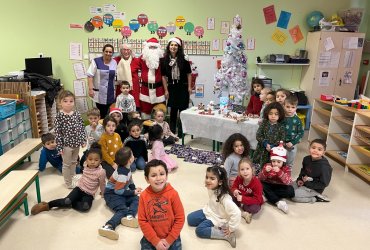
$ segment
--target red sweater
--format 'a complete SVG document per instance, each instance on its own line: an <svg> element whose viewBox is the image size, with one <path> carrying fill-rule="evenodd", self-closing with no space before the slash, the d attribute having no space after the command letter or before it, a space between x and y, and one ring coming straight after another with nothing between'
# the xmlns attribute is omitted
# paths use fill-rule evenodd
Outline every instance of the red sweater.
<svg viewBox="0 0 370 250"><path fill-rule="evenodd" d="M241 203L246 205L250 205L255 204L262 205L263 203L263 199L262 195L263 191L263 188L261 183L257 177L253 176L249 184L247 185L243 184L244 180L241 176L237 176L235 180L231 189L232 194L236 189L240 191L242 196L242 200Z"/></svg>
<svg viewBox="0 0 370 250"><path fill-rule="evenodd" d="M271 165L271 163L268 163L264 165L263 169L259 174L258 178L262 181L274 184L289 185L290 185L292 181L291 178L291 171L289 167L287 166L282 166L279 171L280 172L276 172L271 169L268 173L266 170L266 166Z"/></svg>
<svg viewBox="0 0 370 250"><path fill-rule="evenodd" d="M170 245L179 237L185 221L185 217L183 205L177 192L168 182L162 191L156 193L149 185L140 195L138 211L138 221L145 238L155 247L161 239L165 239Z"/></svg>
<svg viewBox="0 0 370 250"><path fill-rule="evenodd" d="M260 115L260 112L262 108L263 102L260 100L259 95L260 94L255 94L257 95L252 95L248 105L247 107L246 114L253 114Z"/></svg>

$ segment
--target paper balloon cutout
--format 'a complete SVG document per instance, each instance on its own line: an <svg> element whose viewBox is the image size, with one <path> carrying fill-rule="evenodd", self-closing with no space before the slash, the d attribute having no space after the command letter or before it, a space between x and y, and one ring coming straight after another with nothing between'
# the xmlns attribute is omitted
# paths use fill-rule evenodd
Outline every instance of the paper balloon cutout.
<svg viewBox="0 0 370 250"><path fill-rule="evenodd" d="M121 33L124 39L127 39L131 36L132 32L129 26L125 26L121 29Z"/></svg>
<svg viewBox="0 0 370 250"><path fill-rule="evenodd" d="M157 29L157 34L159 38L160 39L164 38L167 34L167 29L165 27L161 26Z"/></svg>
<svg viewBox="0 0 370 250"><path fill-rule="evenodd" d="M103 27L103 21L102 17L98 16L94 16L91 20L91 22L95 28L102 29Z"/></svg>
<svg viewBox="0 0 370 250"><path fill-rule="evenodd" d="M185 23L184 27L183 27L185 31L187 34L187 35L191 35L191 34L194 30L194 24L190 22L186 22L188 23Z"/></svg>
<svg viewBox="0 0 370 250"><path fill-rule="evenodd" d="M140 24L137 19L131 19L129 23L129 25L130 29L134 31L135 32L137 32L140 27Z"/></svg>
<svg viewBox="0 0 370 250"><path fill-rule="evenodd" d="M141 27L145 27L148 22L148 16L145 14L139 14L137 19L139 23L141 26Z"/></svg>
<svg viewBox="0 0 370 250"><path fill-rule="evenodd" d="M196 26L194 30L195 36L196 36L200 39L201 38L203 38L204 32L204 31L203 27L199 26Z"/></svg>
<svg viewBox="0 0 370 250"><path fill-rule="evenodd" d="M152 33L150 34L155 34L155 33L157 30L159 26L158 27L157 21L149 21L148 28L148 30Z"/></svg>
<svg viewBox="0 0 370 250"><path fill-rule="evenodd" d="M104 15L103 18L103 22L110 27L112 26L113 19L114 21L113 15L112 15L108 13Z"/></svg>
<svg viewBox="0 0 370 250"><path fill-rule="evenodd" d="M91 22L90 20L88 21L84 24L84 28L86 32L90 32L89 33L94 31L95 27L94 26Z"/></svg>
<svg viewBox="0 0 370 250"><path fill-rule="evenodd" d="M173 35L175 33L176 29L176 27L174 23L173 22L169 22L166 27L166 28L170 35Z"/></svg>
<svg viewBox="0 0 370 250"><path fill-rule="evenodd" d="M177 16L176 19L175 24L178 28L179 26L179 29L183 29L184 26L186 21L185 22L185 18L182 16Z"/></svg>
<svg viewBox="0 0 370 250"><path fill-rule="evenodd" d="M121 30L124 25L122 20L120 19L115 19L112 23L113 29L115 29L115 31L121 31Z"/></svg>

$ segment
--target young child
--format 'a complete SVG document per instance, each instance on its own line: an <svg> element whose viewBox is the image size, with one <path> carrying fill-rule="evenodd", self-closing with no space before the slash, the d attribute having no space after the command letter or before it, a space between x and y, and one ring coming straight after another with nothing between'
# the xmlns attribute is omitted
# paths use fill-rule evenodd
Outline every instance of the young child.
<svg viewBox="0 0 370 250"><path fill-rule="evenodd" d="M120 136L122 143L129 135L129 134L127 126L127 120L122 119L124 118L122 113L120 109L114 107L110 109L110 111L109 116L113 118L116 122L117 126L115 132Z"/></svg>
<svg viewBox="0 0 370 250"><path fill-rule="evenodd" d="M260 210L263 203L263 196L262 198L263 189L262 185L260 181L254 174L254 170L251 162L249 158L242 158L239 163L239 172L231 188L231 192L234 197L234 202L243 209L242 216L246 221L249 225L252 219L252 215L257 213Z"/></svg>
<svg viewBox="0 0 370 250"><path fill-rule="evenodd" d="M72 208L78 211L83 212L87 212L91 208L95 193L96 193L99 187L102 195L103 196L105 188L105 172L100 164L102 159L102 155L100 145L94 142L89 149L86 154L86 165L85 170L82 175L78 182L76 187L71 191L67 197L60 199L53 200L49 202L42 202L33 206L31 210L31 214L35 215L43 211L48 211L53 208Z"/></svg>
<svg viewBox="0 0 370 250"><path fill-rule="evenodd" d="M161 126L163 130L163 140L164 146L171 145L180 140L179 139L175 134L172 133L172 132L169 125L165 120L164 122L164 117L165 115L163 110L159 109L158 109L154 111L154 118L155 122L152 125L157 124Z"/></svg>
<svg viewBox="0 0 370 250"><path fill-rule="evenodd" d="M50 133L46 133L41 136L41 140L43 145L43 147L40 153L39 164L39 170L40 172L44 171L48 162L61 173L62 173L62 169L63 163L62 157L58 151L57 149L57 145L55 141L55 137L54 135Z"/></svg>
<svg viewBox="0 0 370 250"><path fill-rule="evenodd" d="M92 144L92 143L97 142L99 141L102 134L103 134L104 130L103 126L99 123L100 117L100 111L98 108L94 107L92 109L88 110L87 115L88 120L90 124L86 126L85 129L87 136L87 143L86 147L87 149L84 153L80 160L81 173L82 171L83 173L84 163L86 159L86 153Z"/></svg>
<svg viewBox="0 0 370 250"><path fill-rule="evenodd" d="M263 117L263 113L265 106L266 108L267 95L271 92L272 92L271 88L265 87L261 90L260 96L259 96L262 103L262 106L260 112L259 117Z"/></svg>
<svg viewBox="0 0 370 250"><path fill-rule="evenodd" d="M294 190L291 185L291 169L285 165L286 161L286 154L287 150L283 146L282 140L278 146L271 149L271 163L265 164L262 170L258 176L262 183L263 187L263 191L266 198L268 202L277 206L277 208L281 210L285 213L288 213L288 206L286 202L280 199L285 198L294 198Z"/></svg>
<svg viewBox="0 0 370 250"><path fill-rule="evenodd" d="M257 131L256 138L258 142L256 149L253 155L253 162L255 165L256 171L256 175L258 175L262 167L270 160L269 153L271 149L279 144L279 142L285 140L285 131L284 126L282 122L284 119L284 109L278 102L274 102L268 105L267 105L264 111L264 118L260 126Z"/></svg>
<svg viewBox="0 0 370 250"><path fill-rule="evenodd" d="M142 120L141 119L140 113L136 111L131 111L133 112L129 112L128 117L128 121L129 123L136 119Z"/></svg>
<svg viewBox="0 0 370 250"><path fill-rule="evenodd" d="M75 110L75 97L72 92L67 90L62 90L59 95L58 98L61 109L57 114L55 120L55 124L54 128L55 132L57 148L58 152L62 155L63 161L63 165L62 172L64 179L67 188L72 189L72 179L75 175L77 162L79 154L80 146L84 147L86 144L86 134L83 121L79 112Z"/></svg>
<svg viewBox="0 0 370 250"><path fill-rule="evenodd" d="M276 91L276 102L280 103L283 107L285 99L290 95L290 92L288 90L284 89L281 88Z"/></svg>
<svg viewBox="0 0 370 250"><path fill-rule="evenodd" d="M115 156L115 161L118 166L117 168L109 179L105 189L104 198L108 207L114 211L113 217L107 221L105 225L98 230L99 234L112 240L118 240L119 236L115 229L120 223L125 226L134 228L138 228L138 222L135 217L138 209L138 195L141 193L142 189L136 187L132 179L132 174L130 170L130 166L134 159L131 149L127 147L118 150Z"/></svg>
<svg viewBox="0 0 370 250"><path fill-rule="evenodd" d="M151 127L149 131L149 139L151 143L152 146L150 160L155 159L163 161L166 164L167 168L170 172L178 167L176 161L172 159L169 155L165 153L163 141L163 130L161 126L157 124Z"/></svg>
<svg viewBox="0 0 370 250"><path fill-rule="evenodd" d="M140 195L138 217L140 227L144 235L140 242L141 246L141 249L169 249L171 250L182 249L180 234L185 221L184 209L177 191L167 182L168 174L168 170L166 164L160 160L153 160L148 162L144 170L145 180L149 185Z"/></svg>
<svg viewBox="0 0 370 250"><path fill-rule="evenodd" d="M295 95L291 95L286 98L284 102L285 118L284 122L286 138L285 139L285 146L288 152L287 155L287 161L286 165L292 168L293 167L298 145L297 145L301 140L304 135L304 130L301 121L296 113L298 103L298 99Z"/></svg>
<svg viewBox="0 0 370 250"><path fill-rule="evenodd" d="M108 180L118 166L115 162L115 155L118 150L123 147L123 145L119 135L118 134L114 132L116 128L116 120L109 116L108 116L104 118L103 122L103 126L105 130L105 131L102 135L99 141L99 143L102 147L102 157L103 155L102 167L105 169L107 178L108 178Z"/></svg>
<svg viewBox="0 0 370 250"><path fill-rule="evenodd" d="M276 92L274 91L272 91L266 95L265 107L271 103L276 102Z"/></svg>
<svg viewBox="0 0 370 250"><path fill-rule="evenodd" d="M134 98L130 93L129 95L130 87L130 83L127 81L122 81L121 86L121 94L118 95L116 99L116 103L115 107L120 109L122 113L123 117L123 119L126 123L127 125L128 117L128 113L134 111L136 111L136 107Z"/></svg>
<svg viewBox="0 0 370 250"><path fill-rule="evenodd" d="M326 149L326 143L321 139L315 139L310 143L309 152L311 154L303 158L302 164L302 168L298 177L295 183L292 184L295 190L295 196L292 200L296 202L309 202L313 203L317 201L330 201L326 196L322 195L325 188L329 185L331 178L332 172L332 168L327 160L324 156Z"/></svg>
<svg viewBox="0 0 370 250"><path fill-rule="evenodd" d="M229 187L232 186L235 179L238 175L238 167L240 160L244 157L249 157L250 146L249 142L245 136L239 133L235 133L231 135L225 142L223 146L223 152L222 150L223 159L225 159L224 163L224 167L226 171L228 180Z"/></svg>
<svg viewBox="0 0 370 250"><path fill-rule="evenodd" d="M205 185L208 190L209 200L208 204L203 209L192 212L187 217L188 225L196 227L196 235L201 238L206 238L227 240L234 249L236 246L236 237L235 232L240 223L241 217L241 212L237 205L233 202L232 198L229 194L229 189L227 177L225 169L219 166L211 166L206 169Z"/></svg>
<svg viewBox="0 0 370 250"><path fill-rule="evenodd" d="M129 135L124 142L124 146L130 147L133 152L134 158L135 158L131 165L131 171L133 172L137 170L135 169L143 170L145 167L145 165L148 160L148 156L147 145L144 135L141 134L141 124L137 122L133 121L128 125Z"/></svg>
<svg viewBox="0 0 370 250"><path fill-rule="evenodd" d="M260 112L262 107L263 102L260 99L260 95L261 91L264 87L264 84L262 80L257 78L255 78L252 80L251 87L251 97L249 103L247 107L246 114L250 117L259 117Z"/></svg>

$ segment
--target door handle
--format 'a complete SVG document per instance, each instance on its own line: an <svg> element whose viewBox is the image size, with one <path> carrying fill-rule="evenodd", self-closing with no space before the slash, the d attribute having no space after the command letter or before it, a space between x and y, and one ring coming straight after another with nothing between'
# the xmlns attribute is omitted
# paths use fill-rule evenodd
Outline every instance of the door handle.
<svg viewBox="0 0 370 250"><path fill-rule="evenodd" d="M339 81L339 86L341 86L342 82L342 81L341 77Z"/></svg>

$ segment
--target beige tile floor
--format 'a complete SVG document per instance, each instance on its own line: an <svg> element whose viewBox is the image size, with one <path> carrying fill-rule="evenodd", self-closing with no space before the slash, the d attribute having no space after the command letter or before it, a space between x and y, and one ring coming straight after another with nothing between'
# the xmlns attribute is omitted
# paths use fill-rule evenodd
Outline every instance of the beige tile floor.
<svg viewBox="0 0 370 250"><path fill-rule="evenodd" d="M343 167L331 161L334 168L332 182L325 192L331 199L331 203L299 204L288 201L290 211L288 215L284 214L271 205L265 204L262 209L249 225L243 221L237 232L237 249L316 249L370 249L369 237L370 233L370 193L369 185L351 173L345 173ZM69 209L44 212L36 216L25 217L22 210L16 212L6 224L0 228L0 250L25 249L90 249L140 249L139 241L142 236L140 229L134 229L118 226L116 231L120 234L120 238L117 242L100 237L97 232L99 227L103 225L112 214L101 197L97 196L93 204L91 211L85 214ZM177 171L169 175L169 182L178 190L184 206L186 214L195 210L202 208L207 201L207 192L203 184L206 166L187 163L177 159L180 166ZM40 176L42 199L46 201L66 196L69 191L63 185L63 177L49 166ZM200 239L195 236L194 229L185 224L181 234L184 250L189 249L215 250L231 248L226 241ZM300 168L299 164L307 153L308 143L300 143L296 161L297 165L293 172L293 179L297 176ZM192 146L205 149L211 149L211 141L203 139L196 138L190 142L190 135L185 141ZM134 175L134 179L137 185L143 187L147 186L143 176L143 171L137 171ZM31 186L28 191L30 208L36 203L36 196L35 187ZM37 169L38 151L33 156L33 163L26 168Z"/></svg>

